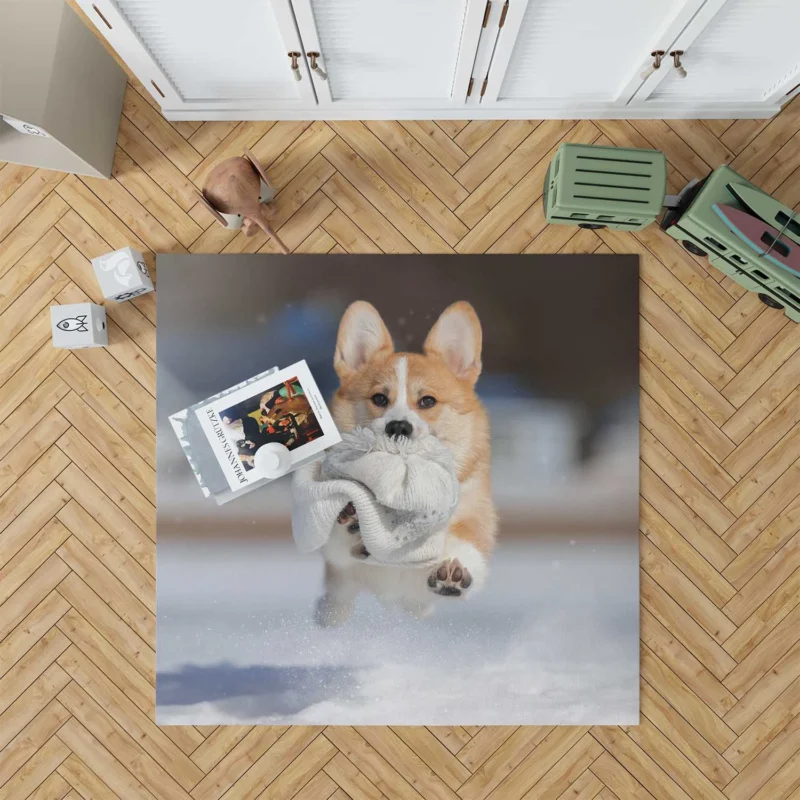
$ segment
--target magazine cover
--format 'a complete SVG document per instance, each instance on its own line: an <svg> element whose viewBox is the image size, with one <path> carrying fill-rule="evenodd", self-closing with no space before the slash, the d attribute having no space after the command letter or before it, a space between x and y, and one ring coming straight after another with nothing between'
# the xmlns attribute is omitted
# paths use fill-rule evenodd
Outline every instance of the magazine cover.
<svg viewBox="0 0 800 800"><path fill-rule="evenodd" d="M300 361L236 392L197 408L195 412L230 487L234 491L242 489L263 478L257 465L256 452L266 443L280 443L290 451L292 465L339 442L341 438L305 361Z"/></svg>

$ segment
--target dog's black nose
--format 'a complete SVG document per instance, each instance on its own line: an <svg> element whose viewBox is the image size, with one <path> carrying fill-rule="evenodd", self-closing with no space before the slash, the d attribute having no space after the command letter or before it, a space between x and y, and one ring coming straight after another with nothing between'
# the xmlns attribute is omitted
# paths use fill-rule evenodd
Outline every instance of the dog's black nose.
<svg viewBox="0 0 800 800"><path fill-rule="evenodd" d="M385 428L385 433L390 437L398 437L402 436L406 437L410 437L414 428L407 420L393 420L388 423Z"/></svg>

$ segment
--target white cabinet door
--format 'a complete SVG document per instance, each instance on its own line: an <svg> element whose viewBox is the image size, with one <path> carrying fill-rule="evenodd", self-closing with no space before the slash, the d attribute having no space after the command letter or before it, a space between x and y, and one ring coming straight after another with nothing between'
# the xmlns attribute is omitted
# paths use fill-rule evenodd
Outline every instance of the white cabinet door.
<svg viewBox="0 0 800 800"><path fill-rule="evenodd" d="M318 72L313 73L312 79L321 110L372 109L407 109L441 108L450 105L463 105L486 6L486 0L291 0L305 53L310 62L312 53L318 53L317 64L327 75L327 80Z"/></svg>
<svg viewBox="0 0 800 800"><path fill-rule="evenodd" d="M702 5L704 0L671 0L664 2L641 0L509 0L487 74L474 76L483 89L480 105L511 109L522 108L573 111L578 114L585 110L625 105L642 83L640 74L651 60L649 53L673 40Z"/></svg>
<svg viewBox="0 0 800 800"><path fill-rule="evenodd" d="M291 66L290 52L302 52L289 0L122 0L77 0L114 48L165 110L190 111L195 108L210 112L231 110L313 108L316 102L304 59L298 59L299 82Z"/></svg>
<svg viewBox="0 0 800 800"><path fill-rule="evenodd" d="M670 61L637 92L632 104L676 104L701 114L715 103L781 103L799 89L800 79L800 0L710 0L699 15L669 46L670 51L684 51L680 58L687 75L683 79Z"/></svg>

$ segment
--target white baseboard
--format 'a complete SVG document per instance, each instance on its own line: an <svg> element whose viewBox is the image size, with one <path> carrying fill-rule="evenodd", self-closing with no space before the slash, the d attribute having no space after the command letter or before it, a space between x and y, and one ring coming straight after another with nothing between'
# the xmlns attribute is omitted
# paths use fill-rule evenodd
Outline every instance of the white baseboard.
<svg viewBox="0 0 800 800"><path fill-rule="evenodd" d="M511 108L483 108L476 106L431 108L383 109L373 107L357 108L338 108L331 107L311 109L262 110L254 109L221 109L211 106L192 108L162 108L164 116L171 121L242 120L417 120L446 119L685 119L767 119L777 114L781 109L780 105L766 105L762 103L747 104L681 105L649 104L640 108L633 106L562 107L552 108L541 107Z"/></svg>

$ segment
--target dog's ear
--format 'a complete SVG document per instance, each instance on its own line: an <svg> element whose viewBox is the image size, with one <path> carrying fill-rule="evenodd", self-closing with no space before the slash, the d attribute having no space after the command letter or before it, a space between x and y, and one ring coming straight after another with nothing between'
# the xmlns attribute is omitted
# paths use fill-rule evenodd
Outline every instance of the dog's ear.
<svg viewBox="0 0 800 800"><path fill-rule="evenodd" d="M376 355L390 355L395 349L390 335L378 311L367 301L355 301L347 308L339 325L334 362L334 367L338 376L342 378L356 372Z"/></svg>
<svg viewBox="0 0 800 800"><path fill-rule="evenodd" d="M442 359L456 376L473 384L478 380L482 367L481 359L482 339L482 332L479 319L471 304L465 301L459 301L448 307L440 316L426 338L423 349L426 354L435 355Z"/></svg>

